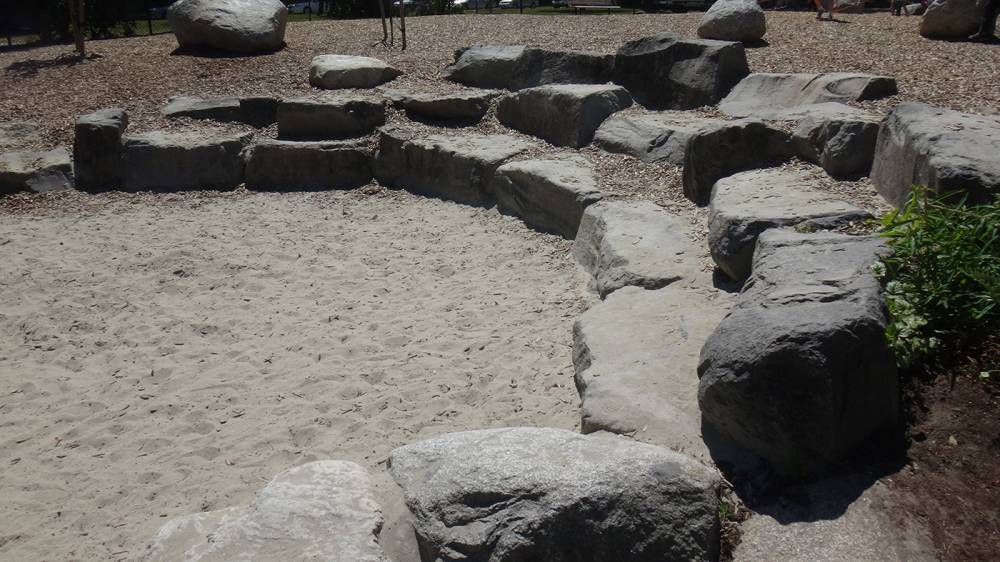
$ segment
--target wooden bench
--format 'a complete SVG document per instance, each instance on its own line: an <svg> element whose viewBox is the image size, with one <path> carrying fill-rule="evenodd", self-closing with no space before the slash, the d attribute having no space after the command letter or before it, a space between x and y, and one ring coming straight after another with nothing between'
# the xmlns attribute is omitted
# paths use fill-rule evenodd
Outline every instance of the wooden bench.
<svg viewBox="0 0 1000 562"><path fill-rule="evenodd" d="M614 10L618 10L622 8L616 4L616 0L569 0L569 7L574 8L574 13L579 13L580 10L607 10L609 14Z"/></svg>

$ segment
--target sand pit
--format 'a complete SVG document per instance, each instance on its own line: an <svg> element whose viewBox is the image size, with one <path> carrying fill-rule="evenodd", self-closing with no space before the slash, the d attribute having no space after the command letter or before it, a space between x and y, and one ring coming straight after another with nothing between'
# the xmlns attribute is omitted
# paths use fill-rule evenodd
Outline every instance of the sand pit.
<svg viewBox="0 0 1000 562"><path fill-rule="evenodd" d="M313 459L351 459L380 474L390 448L447 431L516 425L578 427L578 397L572 381L571 328L585 297L565 240L531 231L519 222L496 213L394 192L367 190L351 192L201 196L99 196L85 199L84 208L53 209L3 216L0 225L0 436L1 495L0 540L4 560L121 560L138 558L157 527L173 516L246 503L275 473Z"/></svg>

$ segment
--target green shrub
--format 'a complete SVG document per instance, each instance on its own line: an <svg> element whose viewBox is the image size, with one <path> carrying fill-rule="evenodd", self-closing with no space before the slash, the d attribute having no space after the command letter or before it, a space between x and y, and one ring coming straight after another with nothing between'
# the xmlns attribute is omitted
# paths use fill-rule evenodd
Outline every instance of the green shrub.
<svg viewBox="0 0 1000 562"><path fill-rule="evenodd" d="M954 195L940 197L923 188L915 188L911 197L904 207L885 216L882 221L882 235L887 237L893 253L876 266L876 271L885 281L887 305L891 316L887 337L901 367L908 367L944 352L953 351L988 335L996 328L1000 319L1000 202L972 206Z"/></svg>

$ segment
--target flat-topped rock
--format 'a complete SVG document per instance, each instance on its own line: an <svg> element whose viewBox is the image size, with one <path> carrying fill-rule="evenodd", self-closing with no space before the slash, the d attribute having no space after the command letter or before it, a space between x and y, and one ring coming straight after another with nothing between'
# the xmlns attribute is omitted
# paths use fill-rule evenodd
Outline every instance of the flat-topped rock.
<svg viewBox="0 0 1000 562"><path fill-rule="evenodd" d="M476 133L420 135L409 129L397 126L381 128L379 149L375 166L376 179L384 185L406 189L416 193L476 206L489 206L494 200L488 188L496 169L507 160L529 149L532 145L519 139L505 135L485 135Z"/></svg>
<svg viewBox="0 0 1000 562"><path fill-rule="evenodd" d="M107 190L120 188L122 184L122 137L128 125L128 118L126 112L119 108L107 108L79 117L75 124L75 135L73 156L76 189L87 190Z"/></svg>
<svg viewBox="0 0 1000 562"><path fill-rule="evenodd" d="M562 160L532 160L512 162L497 168L490 190L501 213L517 216L534 229L561 235L569 239L575 238L585 208L601 199L592 165L586 159L576 157Z"/></svg>
<svg viewBox="0 0 1000 562"><path fill-rule="evenodd" d="M373 485L367 472L355 463L343 461L316 461L287 470L274 478L256 496L249 506L188 515L171 520L161 528L147 549L145 560L149 562L172 562L182 560L205 562L226 562L240 560L323 560L334 562L383 562L387 559L376 541L383 522L381 510L374 498Z"/></svg>
<svg viewBox="0 0 1000 562"><path fill-rule="evenodd" d="M575 323L573 353L576 384L581 396L582 432L589 433L602 430L627 435L641 441L658 445L689 455L709 465L712 461L701 434L701 415L697 401L699 381L697 371L700 349L728 311L733 298L726 293L709 288L695 288L680 282L657 290L623 287L583 314Z"/></svg>
<svg viewBox="0 0 1000 562"><path fill-rule="evenodd" d="M353 188L365 185L373 179L372 156L366 142L337 141L298 142L267 139L259 142L251 147L246 154L245 182L249 190L312 190Z"/></svg>
<svg viewBox="0 0 1000 562"><path fill-rule="evenodd" d="M898 421L898 378L895 361L885 337L887 319L879 281L870 269L886 249L884 239L829 233L802 234L772 228L758 238L751 276L730 312L707 341L701 353L699 403L705 421L721 433L770 462L778 471L799 477L827 469L878 430L893 428Z"/></svg>
<svg viewBox="0 0 1000 562"><path fill-rule="evenodd" d="M403 90L387 90L384 95L390 100L394 106L407 112L409 116L438 121L479 122L488 110L492 100L501 94L498 92L479 89L466 89L462 91L443 94L420 93Z"/></svg>
<svg viewBox="0 0 1000 562"><path fill-rule="evenodd" d="M611 55L576 51L559 51L515 45L475 45L456 51L455 62L442 72L446 79L473 87L515 90L547 84L601 84L610 80L615 58Z"/></svg>
<svg viewBox="0 0 1000 562"><path fill-rule="evenodd" d="M712 129L724 122L718 119L703 117L689 112L677 111L662 111L664 112L634 113L613 115L604 121L595 133L593 144L598 147L609 152L628 154L646 162L654 162L683 165L689 139L707 129Z"/></svg>
<svg viewBox="0 0 1000 562"><path fill-rule="evenodd" d="M64 148L60 148L44 151L16 151L0 153L0 194L8 194L25 191L32 192L46 192L73 189L73 168L70 153Z"/></svg>
<svg viewBox="0 0 1000 562"><path fill-rule="evenodd" d="M714 185L709 211L709 229L708 242L712 257L721 270L736 281L744 281L750 274L754 251L759 235L766 230L778 227L806 226L812 229L833 227L853 221L863 221L873 217L867 211L820 190L805 171L776 168L743 172L720 180Z"/></svg>
<svg viewBox="0 0 1000 562"><path fill-rule="evenodd" d="M346 138L369 134L385 123L385 103L383 99L362 95L336 94L330 95L285 99L280 102L277 112L277 117L279 136L286 139L299 139L322 140Z"/></svg>
<svg viewBox="0 0 1000 562"><path fill-rule="evenodd" d="M593 277L593 287L602 298L614 291L626 286L637 286L649 289L657 289L691 275L697 270L697 252L689 235L690 227L658 205L646 201L603 201L586 207L573 246L573 254L577 261Z"/></svg>
<svg viewBox="0 0 1000 562"><path fill-rule="evenodd" d="M903 205L909 198L913 185L923 185L938 193L951 193L957 191L968 195L970 201L981 202L993 200L1000 196L1000 117L971 114L912 102L901 104L893 109L882 123L878 133L871 179L879 193L890 203L898 207Z"/></svg>
<svg viewBox="0 0 1000 562"><path fill-rule="evenodd" d="M595 437L559 429L537 428L504 428L448 434L395 449L389 459L391 474L402 489L407 505L414 516L414 527L423 559L445 561L489 560L495 562L538 560L553 562L617 560L625 562L674 560L697 561L717 560L719 552L718 493L720 482L718 474L693 460L666 449L611 436Z"/></svg>
<svg viewBox="0 0 1000 562"><path fill-rule="evenodd" d="M497 108L497 118L502 124L524 133L539 137L556 146L583 147L590 143L597 128L610 115L632 105L632 99L623 87L611 85L599 85L573 84L569 85L550 85L524 89L500 98Z"/></svg>
<svg viewBox="0 0 1000 562"><path fill-rule="evenodd" d="M861 73L832 73L820 74L800 73L794 74L756 73L748 76L738 83L718 106L722 112L735 117L750 117L773 120L796 120L810 111L809 106L816 104L834 102L844 104L887 97L897 93L895 78Z"/></svg>
<svg viewBox="0 0 1000 562"><path fill-rule="evenodd" d="M233 189L243 182L244 161L241 153L250 140L250 134L222 135L211 132L171 132L155 131L143 134L128 136L123 139L122 165L123 189L127 191L141 191L145 190L166 191L224 189Z"/></svg>
<svg viewBox="0 0 1000 562"><path fill-rule="evenodd" d="M686 39L670 33L662 33L629 42L619 49L615 57L614 82L628 89L635 101L651 109L691 109L717 103L739 82L750 73L743 46L737 43L704 39Z"/></svg>
<svg viewBox="0 0 1000 562"><path fill-rule="evenodd" d="M274 51L283 47L288 14L286 6L278 0L181 0L171 5L167 13L167 18L181 48L203 48L248 54Z"/></svg>
<svg viewBox="0 0 1000 562"><path fill-rule="evenodd" d="M240 99L236 97L203 98L190 96L177 96L169 99L167 104L162 111L162 115L167 118L186 117L196 119L206 119L224 122L237 122L241 120Z"/></svg>
<svg viewBox="0 0 1000 562"><path fill-rule="evenodd" d="M10 121L8 122L0 122L0 149L19 149L36 142L41 138L39 132L37 123L29 121Z"/></svg>
<svg viewBox="0 0 1000 562"><path fill-rule="evenodd" d="M697 30L698 36L702 38L729 41L754 42L762 39L766 32L766 20L764 11L755 0L718 0L706 11L699 23Z"/></svg>
<svg viewBox="0 0 1000 562"><path fill-rule="evenodd" d="M868 174L872 166L880 120L877 116L864 113L853 115L832 115L815 113L809 115L800 121L795 130L792 137L798 154L801 158L820 165L832 178L847 178Z"/></svg>
<svg viewBox="0 0 1000 562"><path fill-rule="evenodd" d="M966 40L971 36L978 32L983 19L986 2L979 0L934 0L927 5L926 10L920 22L919 31L920 35L930 38Z"/></svg>
<svg viewBox="0 0 1000 562"><path fill-rule="evenodd" d="M361 56L331 54L317 56L312 59L309 78L311 85L324 89L349 89L353 88L364 89L372 88L392 80L403 73L380 59Z"/></svg>

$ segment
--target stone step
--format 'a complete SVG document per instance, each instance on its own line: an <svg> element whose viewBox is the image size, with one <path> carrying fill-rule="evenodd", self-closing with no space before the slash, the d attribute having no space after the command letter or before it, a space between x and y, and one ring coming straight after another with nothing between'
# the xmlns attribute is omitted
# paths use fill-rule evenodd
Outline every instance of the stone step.
<svg viewBox="0 0 1000 562"><path fill-rule="evenodd" d="M0 153L0 194L10 194L20 192L46 192L73 189L73 167L70 153L64 148L60 148L44 151L16 151Z"/></svg>
<svg viewBox="0 0 1000 562"><path fill-rule="evenodd" d="M830 102L846 103L884 98L897 94L896 80L890 77L859 73L754 73L739 82L718 106L723 113L735 117L748 117L771 120L796 120L804 115L812 105Z"/></svg>
<svg viewBox="0 0 1000 562"><path fill-rule="evenodd" d="M491 101L500 95L499 92L477 89L467 89L460 92L442 94L420 93L403 90L387 90L384 94L392 103L394 107L406 111L410 119L421 119L444 122L475 123L481 120L489 109Z"/></svg>
<svg viewBox="0 0 1000 562"><path fill-rule="evenodd" d="M263 140L251 146L246 155L245 183L250 190L302 190L347 189L366 185L373 179L372 158L367 142L345 141L300 142L276 140Z"/></svg>
<svg viewBox="0 0 1000 562"><path fill-rule="evenodd" d="M250 134L222 135L205 132L171 132L155 131L147 133L125 137L123 141L122 165L123 189L127 191L167 191L229 189L235 188L243 182L244 170L243 150L251 138Z"/></svg>
<svg viewBox="0 0 1000 562"><path fill-rule="evenodd" d="M369 89L390 81L404 73L379 59L361 56L341 55L319 55L312 59L309 78L311 85L323 89Z"/></svg>
<svg viewBox="0 0 1000 562"><path fill-rule="evenodd" d="M382 99L363 95L330 94L322 96L295 98L282 100L277 109L278 135L284 139L309 140L329 140L362 136L371 133L385 123L385 103Z"/></svg>
<svg viewBox="0 0 1000 562"><path fill-rule="evenodd" d="M569 84L565 85L550 85L524 89L501 97L497 106L497 118L504 125L521 132L538 137L556 146L580 148L590 143L596 130L608 116L632 105L632 100L627 91L619 86L605 85Z"/></svg>
<svg viewBox="0 0 1000 562"><path fill-rule="evenodd" d="M818 164L833 178L848 178L869 174L873 163L880 118L860 111L853 115L845 114L825 114L820 111L808 113L798 124L793 134L793 142L799 156L805 160ZM818 107L832 104L822 104Z"/></svg>
<svg viewBox="0 0 1000 562"><path fill-rule="evenodd" d="M109 108L79 117L75 123L74 160L77 190L111 190L121 188L123 182L121 161L122 157L122 137L128 125L128 116L124 110L117 108Z"/></svg>

